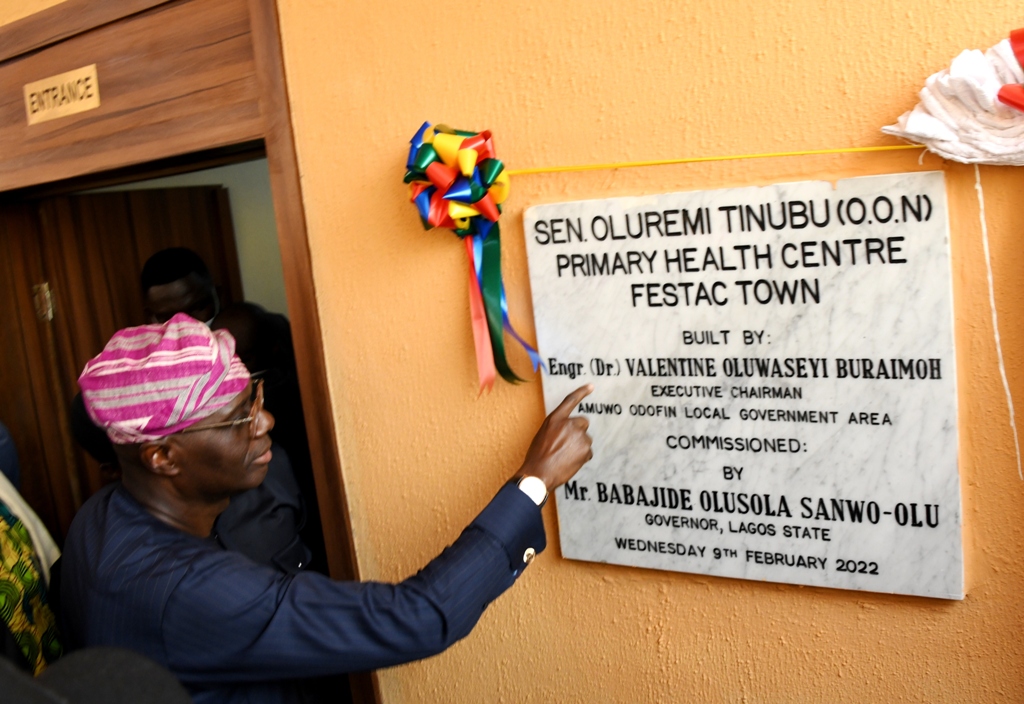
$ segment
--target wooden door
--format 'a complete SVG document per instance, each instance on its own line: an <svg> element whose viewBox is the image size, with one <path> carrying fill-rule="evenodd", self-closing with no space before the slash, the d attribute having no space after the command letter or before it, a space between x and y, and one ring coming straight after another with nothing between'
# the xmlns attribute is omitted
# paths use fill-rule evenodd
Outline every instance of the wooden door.
<svg viewBox="0 0 1024 704"><path fill-rule="evenodd" d="M9 428L20 458L22 493L58 541L66 532L78 503L78 479L68 425L63 410L63 399L55 372L54 340L45 322L36 315L33 288L45 281L40 243L41 235L37 211L33 204L22 203L0 207L0 380L0 418Z"/></svg>
<svg viewBox="0 0 1024 704"><path fill-rule="evenodd" d="M0 381L15 392L0 397L0 418L9 426L22 458L24 493L59 540L65 534L78 505L105 483L99 465L71 441L68 407L78 390L77 378L85 363L99 352L115 330L144 322L139 277L144 262L155 252L171 246L188 246L205 259L225 302L243 299L227 192L221 187L195 187L65 196L2 207L0 217L7 226L0 237L0 250L7 266L0 314L4 314L7 339L22 341L4 353Z"/></svg>

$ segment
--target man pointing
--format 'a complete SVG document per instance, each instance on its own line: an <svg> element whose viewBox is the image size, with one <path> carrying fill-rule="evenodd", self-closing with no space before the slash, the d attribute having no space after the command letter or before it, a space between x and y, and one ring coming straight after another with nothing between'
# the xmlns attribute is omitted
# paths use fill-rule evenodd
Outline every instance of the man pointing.
<svg viewBox="0 0 1024 704"><path fill-rule="evenodd" d="M284 574L220 548L211 533L215 520L236 493L260 484L269 461L273 418L263 407L263 392L235 354L232 337L179 313L166 323L121 330L85 368L79 381L88 413L115 443L124 478L97 493L82 508L71 526L64 553L62 605L66 640L71 647L109 645L131 648L170 668L198 702L303 702L303 679L380 668L437 654L469 633L488 604L506 590L546 545L540 510L549 492L572 477L592 455L586 419L569 415L593 387L578 388L542 423L519 471L451 545L420 572L399 584L336 582L316 573Z"/></svg>

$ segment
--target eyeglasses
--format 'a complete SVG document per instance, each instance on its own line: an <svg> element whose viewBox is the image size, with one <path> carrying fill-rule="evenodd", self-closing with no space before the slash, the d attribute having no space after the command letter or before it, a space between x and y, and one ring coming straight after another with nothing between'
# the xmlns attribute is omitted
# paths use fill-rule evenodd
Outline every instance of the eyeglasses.
<svg viewBox="0 0 1024 704"><path fill-rule="evenodd" d="M250 438L255 437L256 431L256 420L263 409L264 402L263 387L263 380L259 379L253 387L252 403L249 414L246 418L228 421L219 422L206 425L198 425L189 427L178 432L183 433L196 432L224 428L230 428L249 423L249 428Z"/></svg>

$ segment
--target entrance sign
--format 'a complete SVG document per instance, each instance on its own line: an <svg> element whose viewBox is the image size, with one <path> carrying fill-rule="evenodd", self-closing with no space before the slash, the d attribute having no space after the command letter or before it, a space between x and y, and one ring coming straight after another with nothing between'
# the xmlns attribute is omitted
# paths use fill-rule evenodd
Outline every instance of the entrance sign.
<svg viewBox="0 0 1024 704"><path fill-rule="evenodd" d="M578 409L590 418L595 458L556 495L563 553L567 558L746 579L958 599L963 595L956 391L947 206L941 171L752 187L542 205L525 212L525 231L539 350L548 368L543 391L549 412L572 389L587 381L597 387Z"/></svg>
<svg viewBox="0 0 1024 704"><path fill-rule="evenodd" d="M27 120L30 125L94 109L100 106L99 84L96 63L87 66L27 84L23 88Z"/></svg>

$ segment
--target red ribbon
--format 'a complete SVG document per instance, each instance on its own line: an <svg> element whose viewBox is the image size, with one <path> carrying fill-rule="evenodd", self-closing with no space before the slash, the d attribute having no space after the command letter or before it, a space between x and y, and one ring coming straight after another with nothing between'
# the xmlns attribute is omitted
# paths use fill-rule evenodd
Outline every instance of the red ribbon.
<svg viewBox="0 0 1024 704"><path fill-rule="evenodd" d="M1010 84L1002 86L997 95L999 101L1020 111L1024 111L1024 86L1017 84ZM1015 57L1020 65L1024 68L1024 28L1011 31L1009 41Z"/></svg>
<svg viewBox="0 0 1024 704"><path fill-rule="evenodd" d="M490 337L486 312L476 274L476 265L472 238L462 238L466 248L469 267L469 287L471 319L477 361L480 393L493 387L497 374Z"/></svg>

